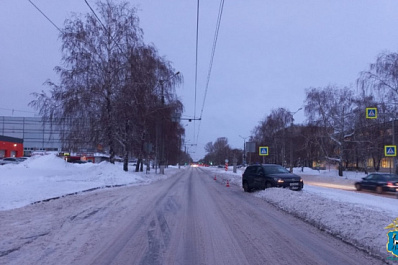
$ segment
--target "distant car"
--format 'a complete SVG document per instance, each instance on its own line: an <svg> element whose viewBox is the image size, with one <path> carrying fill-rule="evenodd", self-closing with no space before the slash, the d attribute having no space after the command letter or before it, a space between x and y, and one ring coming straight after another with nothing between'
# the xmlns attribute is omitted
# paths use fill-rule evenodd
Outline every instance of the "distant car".
<svg viewBox="0 0 398 265"><path fill-rule="evenodd" d="M9 158L4 158L1 160L0 161L0 165L11 164L17 164L21 161L17 159L19 158L11 157L7 157Z"/></svg>
<svg viewBox="0 0 398 265"><path fill-rule="evenodd" d="M17 159L19 162L23 162L27 160L29 157L17 157Z"/></svg>
<svg viewBox="0 0 398 265"><path fill-rule="evenodd" d="M76 159L68 161L69 163L80 164L84 164L88 162L86 161L84 161L79 159Z"/></svg>
<svg viewBox="0 0 398 265"><path fill-rule="evenodd" d="M372 173L361 179L363 180L362 181L356 182L355 185L356 190L359 191L363 189L369 190L373 190L380 194L386 191L391 192L396 192L398 188L398 175L394 174L384 173Z"/></svg>
<svg viewBox="0 0 398 265"><path fill-rule="evenodd" d="M291 173L285 168L279 165L273 164L265 164L261 165L251 165L247 167L242 175L242 186L245 192L249 192L254 189L264 189L272 187L279 187L288 188L294 190L299 190L303 189L304 184L302 178L299 176Z"/></svg>
<svg viewBox="0 0 398 265"><path fill-rule="evenodd" d="M136 166L137 164L137 160L131 160L127 163L131 166Z"/></svg>

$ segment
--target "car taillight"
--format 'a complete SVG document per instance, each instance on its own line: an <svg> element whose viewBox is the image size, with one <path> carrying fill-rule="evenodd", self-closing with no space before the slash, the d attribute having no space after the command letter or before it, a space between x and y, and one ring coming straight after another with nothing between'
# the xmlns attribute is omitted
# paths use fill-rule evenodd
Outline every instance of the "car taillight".
<svg viewBox="0 0 398 265"><path fill-rule="evenodd" d="M387 182L387 186L394 186L394 183L390 182Z"/></svg>

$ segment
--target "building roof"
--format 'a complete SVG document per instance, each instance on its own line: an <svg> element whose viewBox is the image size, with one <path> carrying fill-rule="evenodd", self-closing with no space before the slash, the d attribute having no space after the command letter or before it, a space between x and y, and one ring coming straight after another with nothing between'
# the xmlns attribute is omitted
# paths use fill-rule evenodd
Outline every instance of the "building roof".
<svg viewBox="0 0 398 265"><path fill-rule="evenodd" d="M19 138L12 137L0 135L0 141L10 142L17 143L23 143L23 139Z"/></svg>

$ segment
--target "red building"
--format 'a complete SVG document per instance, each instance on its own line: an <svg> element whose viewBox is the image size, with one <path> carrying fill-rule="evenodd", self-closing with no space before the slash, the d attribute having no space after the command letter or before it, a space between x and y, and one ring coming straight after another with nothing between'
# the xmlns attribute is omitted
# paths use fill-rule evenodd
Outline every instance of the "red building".
<svg viewBox="0 0 398 265"><path fill-rule="evenodd" d="M24 155L23 144L23 139L5 136L0 136L0 158L11 157L21 157Z"/></svg>

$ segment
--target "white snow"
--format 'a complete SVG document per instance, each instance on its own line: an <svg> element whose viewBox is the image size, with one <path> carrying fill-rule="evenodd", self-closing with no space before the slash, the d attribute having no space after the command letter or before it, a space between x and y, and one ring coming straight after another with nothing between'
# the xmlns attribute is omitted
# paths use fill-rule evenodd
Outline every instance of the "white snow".
<svg viewBox="0 0 398 265"><path fill-rule="evenodd" d="M167 175L155 174L154 170L149 171L149 175L144 172L134 173L132 166L128 172L123 172L121 163L113 164L107 162L103 162L98 164L89 163L83 164L71 164L53 154L41 156L34 156L19 164L7 164L0 167L0 211L22 207L29 204L40 201L92 189L131 184L143 184L167 177ZM167 170L169 175L175 170Z"/></svg>
<svg viewBox="0 0 398 265"><path fill-rule="evenodd" d="M303 173L300 168L296 168L295 173L304 177L304 189L298 192L286 189L274 188L253 192L252 196L257 196L290 213L348 242L383 258L391 258L391 254L386 252L387 234L388 230L384 228L398 217L398 200L393 196L383 197L373 193L356 192L352 184L366 175L364 173L344 172L344 177L339 177L335 169L316 171L305 167ZM169 177L181 169L169 167L164 175L156 174L152 168L149 173L141 172L133 172L132 168L127 172L122 171L122 164L112 164L105 162L98 164L71 164L53 155L31 157L21 164L0 166L0 211L5 211L25 206L35 202L98 188L110 187L121 185L141 185ZM217 176L218 181L224 185L227 179L231 185L241 186L241 176L244 169L238 169L237 173L233 173L231 167L227 172L222 168L202 168L212 176Z"/></svg>

